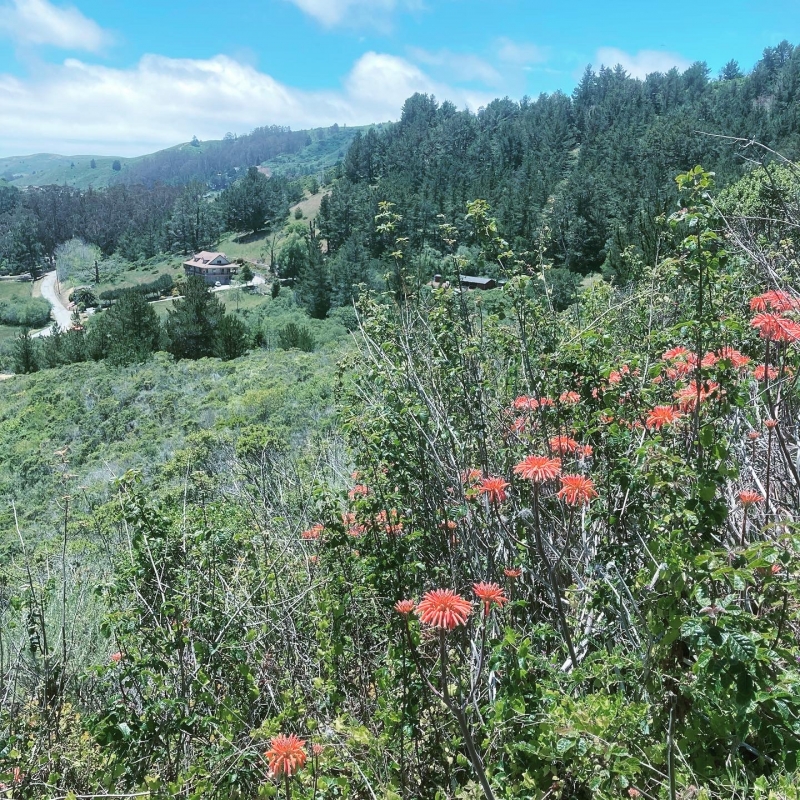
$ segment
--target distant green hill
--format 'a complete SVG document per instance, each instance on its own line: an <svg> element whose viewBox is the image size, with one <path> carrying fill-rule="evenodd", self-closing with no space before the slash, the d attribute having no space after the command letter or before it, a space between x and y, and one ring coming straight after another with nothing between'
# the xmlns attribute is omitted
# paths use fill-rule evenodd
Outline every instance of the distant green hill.
<svg viewBox="0 0 800 800"><path fill-rule="evenodd" d="M81 189L105 187L115 182L182 184L195 180L209 181L221 188L235 178L238 170L254 165L263 165L272 171L291 176L307 175L322 171L342 160L357 132L368 128L335 126L296 132L275 126L261 128L242 136L217 140L187 142L150 154L132 158L110 156L39 154L0 158L0 179L20 188L29 186L66 185ZM114 162L119 162L120 170L113 170Z"/></svg>
<svg viewBox="0 0 800 800"><path fill-rule="evenodd" d="M138 158L128 159L105 156L82 155L78 156L64 156L53 154L35 154L31 155L0 158L0 176L11 184L19 187L64 184L83 189L106 186L119 174L111 167L117 159L123 167L138 161ZM90 167L93 160L96 168Z"/></svg>
<svg viewBox="0 0 800 800"><path fill-rule="evenodd" d="M337 127L311 130L307 132L311 141L297 153L283 153L265 161L263 165L274 173L278 173L290 178L319 173L333 166L338 162L343 161L349 147L358 132L364 133L371 127L382 129L385 123L380 123L374 126L349 127Z"/></svg>

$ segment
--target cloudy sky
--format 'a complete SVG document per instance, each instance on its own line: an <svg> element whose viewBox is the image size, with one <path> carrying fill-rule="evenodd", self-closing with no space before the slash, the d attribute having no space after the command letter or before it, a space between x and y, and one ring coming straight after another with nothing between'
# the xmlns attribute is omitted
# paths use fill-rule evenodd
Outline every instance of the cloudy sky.
<svg viewBox="0 0 800 800"><path fill-rule="evenodd" d="M559 90L570 92L587 64L622 65L635 77L704 59L715 73L732 57L749 70L765 48L785 39L800 45L800 1L791 0L704 0L693 4L649 0L256 0L5 0L0 0L0 156L34 153L138 155L192 138L220 138L227 132L245 133L259 125L280 124L298 128L395 120L406 97L418 90L475 110L496 96L520 97Z"/></svg>

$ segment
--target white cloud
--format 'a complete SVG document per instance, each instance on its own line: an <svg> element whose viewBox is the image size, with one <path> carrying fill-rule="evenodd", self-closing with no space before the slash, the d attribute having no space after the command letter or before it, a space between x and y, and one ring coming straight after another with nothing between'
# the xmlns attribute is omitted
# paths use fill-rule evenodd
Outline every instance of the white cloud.
<svg viewBox="0 0 800 800"><path fill-rule="evenodd" d="M12 0L11 4L0 5L0 35L9 36L20 44L43 45L53 45L59 48L85 50L91 52L97 52L110 42L112 37L95 22L84 16L75 6L58 7L45 0Z"/></svg>
<svg viewBox="0 0 800 800"><path fill-rule="evenodd" d="M538 63L541 63L547 60L547 50L532 43L516 42L506 37L502 37L494 41L498 59L503 62L518 66L527 66Z"/></svg>
<svg viewBox="0 0 800 800"><path fill-rule="evenodd" d="M144 56L135 67L123 71L68 58L63 65L46 67L31 80L0 74L0 153L9 154L43 151L130 155L139 154L188 140L193 134L202 139L219 138L228 130L245 132L257 126L272 124L291 125L294 129L339 124L362 124L398 118L404 100L416 91L435 94L437 98L475 109L491 100L490 96L439 83L407 59L369 51L355 63L339 91L307 91L288 86L250 66L221 55L205 60L175 59L153 55Z"/></svg>
<svg viewBox="0 0 800 800"><path fill-rule="evenodd" d="M682 71L691 66L691 62L679 54L663 51L641 50L634 54L629 54L619 49L610 47L605 47L598 50L596 56L596 68L602 65L612 68L619 64L633 77L643 79L649 74L656 72L667 72L675 66Z"/></svg>
<svg viewBox="0 0 800 800"><path fill-rule="evenodd" d="M504 81L497 69L485 60L475 55L456 53L446 49L433 52L418 48L410 48L409 53L412 59L426 65L440 68L457 80L464 81L476 80L490 86L499 86Z"/></svg>
<svg viewBox="0 0 800 800"><path fill-rule="evenodd" d="M342 24L358 25L363 24L382 25L389 14L397 8L403 7L412 9L421 7L419 0L288 0L293 4L325 26L330 27Z"/></svg>

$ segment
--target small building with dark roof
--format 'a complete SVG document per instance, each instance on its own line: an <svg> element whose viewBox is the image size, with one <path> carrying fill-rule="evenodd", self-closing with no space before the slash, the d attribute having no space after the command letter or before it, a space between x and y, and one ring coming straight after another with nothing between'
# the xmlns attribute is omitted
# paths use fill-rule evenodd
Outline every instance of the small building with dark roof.
<svg viewBox="0 0 800 800"><path fill-rule="evenodd" d="M475 276L470 276L462 275L460 278L460 286L465 289L476 289L485 290L497 288L497 280L490 278Z"/></svg>

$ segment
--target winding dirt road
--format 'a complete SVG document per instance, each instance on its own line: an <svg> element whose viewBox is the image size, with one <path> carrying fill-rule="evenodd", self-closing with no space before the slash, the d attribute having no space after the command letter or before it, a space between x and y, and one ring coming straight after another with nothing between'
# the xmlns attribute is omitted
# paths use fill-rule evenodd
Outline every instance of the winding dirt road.
<svg viewBox="0 0 800 800"><path fill-rule="evenodd" d="M41 293L43 298L47 300L51 307L51 317L58 323L59 327L62 331L68 330L71 326L71 319L72 313L63 303L57 291L57 272L54 270L45 275L41 284ZM43 337L50 335L50 327L31 335L35 337Z"/></svg>

